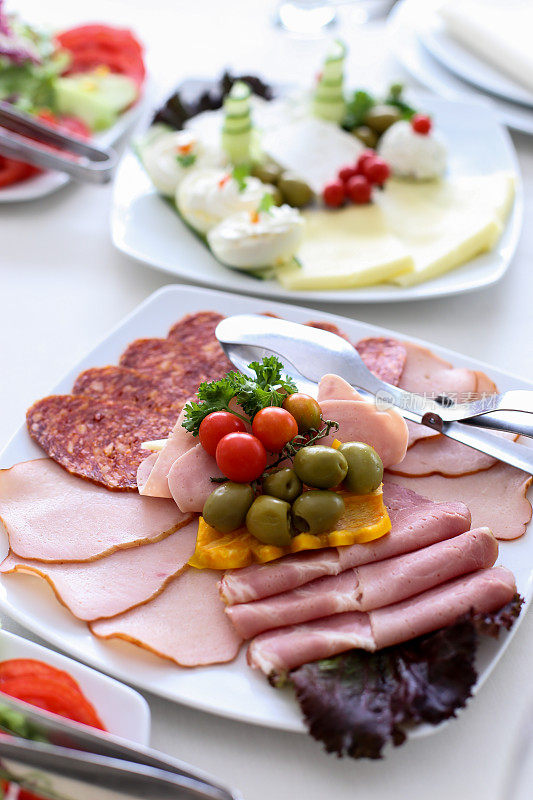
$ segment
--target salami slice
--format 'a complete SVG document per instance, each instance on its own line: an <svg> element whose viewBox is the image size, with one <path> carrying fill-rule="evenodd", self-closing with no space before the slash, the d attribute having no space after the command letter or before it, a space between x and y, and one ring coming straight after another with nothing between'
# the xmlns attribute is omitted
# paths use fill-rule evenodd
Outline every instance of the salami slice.
<svg viewBox="0 0 533 800"><path fill-rule="evenodd" d="M46 453L70 473L115 490L137 490L136 475L138 466L146 456L146 451L141 449L140 444L147 440L160 439L168 436L175 421L175 414L157 412L131 404L93 398L82 395L55 395L43 399L34 404L27 413L28 432Z"/></svg>
<svg viewBox="0 0 533 800"><path fill-rule="evenodd" d="M173 411L177 419L183 405L177 392L170 387L160 385L155 381L136 370L118 366L107 366L88 369L79 375L71 392L76 395L83 395L104 400L110 400L135 404L158 411L167 412Z"/></svg>
<svg viewBox="0 0 533 800"><path fill-rule="evenodd" d="M406 360L406 350L403 344L395 339L382 337L369 337L361 340L354 346L370 371L382 380L394 386L398 386Z"/></svg>

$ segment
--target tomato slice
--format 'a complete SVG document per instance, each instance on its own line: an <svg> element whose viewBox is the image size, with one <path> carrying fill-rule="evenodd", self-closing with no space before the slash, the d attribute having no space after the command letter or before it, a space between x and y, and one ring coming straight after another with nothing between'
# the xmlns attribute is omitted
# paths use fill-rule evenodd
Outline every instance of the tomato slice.
<svg viewBox="0 0 533 800"><path fill-rule="evenodd" d="M101 24L88 24L69 29L61 33L56 37L61 46L67 49L79 51L96 45L110 48L119 49L123 52L130 52L142 57L143 48L130 29L112 27Z"/></svg>
<svg viewBox="0 0 533 800"><path fill-rule="evenodd" d="M32 677L38 679L42 677L53 677L57 680L63 681L64 683L77 691L80 691L78 684L67 672L58 669L38 660L30 659L10 659L0 663L0 688L5 681L20 677Z"/></svg>
<svg viewBox="0 0 533 800"><path fill-rule="evenodd" d="M75 136L82 139L89 139L91 135L90 129L85 124L82 120L76 117L66 115L58 117L48 110L43 110L37 114L37 118L42 122L55 129L68 135Z"/></svg>
<svg viewBox="0 0 533 800"><path fill-rule="evenodd" d="M145 70L143 62L137 58L133 58L119 51L107 51L101 48L96 48L90 49L85 49L81 51L73 53L73 58L68 70L68 74L74 74L93 70L100 66L107 66L111 72L122 74L131 78L140 86L144 80Z"/></svg>
<svg viewBox="0 0 533 800"><path fill-rule="evenodd" d="M9 158L0 155L0 187L8 186L25 180L31 177L37 173L39 169L31 165L24 162Z"/></svg>
<svg viewBox="0 0 533 800"><path fill-rule="evenodd" d="M64 31L56 37L59 45L71 53L72 59L66 74L89 71L99 66L105 65L113 72L120 73L132 78L140 88L145 76L145 68L143 58L143 48L130 30L117 28L109 26L96 24L81 26Z"/></svg>

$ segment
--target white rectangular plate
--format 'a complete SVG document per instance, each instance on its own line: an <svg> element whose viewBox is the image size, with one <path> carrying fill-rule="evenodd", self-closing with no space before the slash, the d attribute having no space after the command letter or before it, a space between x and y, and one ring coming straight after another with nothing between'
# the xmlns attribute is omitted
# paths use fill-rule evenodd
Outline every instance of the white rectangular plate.
<svg viewBox="0 0 533 800"><path fill-rule="evenodd" d="M135 155L131 151L122 159L115 182L111 227L113 242L118 249L147 265L207 286L280 299L317 302L357 302L364 303L408 301L456 294L476 290L497 282L505 273L510 264L518 243L523 215L523 202L520 172L513 144L506 130L502 128L491 108L485 104L447 100L424 94L411 99L417 106L432 114L448 146L450 173L454 175L482 175L501 170L513 171L517 177L516 196L512 212L499 241L494 249L435 279L410 287L401 287L388 284L341 290L293 291L286 289L275 280L264 281L225 267L216 260L205 245L185 226L169 203L157 193Z"/></svg>
<svg viewBox="0 0 533 800"><path fill-rule="evenodd" d="M298 708L290 692L273 689L263 676L250 669L246 664L244 650L233 664L185 670L125 642L98 640L58 602L44 580L28 575L7 575L0 578L0 609L57 647L106 672L155 694L205 711L251 723L292 731L304 731ZM165 336L170 326L185 314L208 309L225 314L258 313L269 310L297 322L322 319L335 323L354 341L366 336L396 336L391 331L342 317L304 308L187 286L174 285L162 288L144 302L68 373L58 385L51 388L51 393L69 392L76 377L83 370L93 366L118 363L119 356L128 344L136 338ZM501 543L499 561L514 572L519 590L529 604L532 590L533 541L530 533L517 541ZM421 342L457 366L486 370L502 390L513 388L533 388L531 384L456 353ZM18 462L43 456L42 451L32 442L23 423L0 457L0 468L7 468ZM510 634L502 636L499 642L484 642L480 656L480 684L484 681L502 654L518 625ZM416 729L418 734L434 730L428 726ZM7 553L7 539L3 546Z"/></svg>

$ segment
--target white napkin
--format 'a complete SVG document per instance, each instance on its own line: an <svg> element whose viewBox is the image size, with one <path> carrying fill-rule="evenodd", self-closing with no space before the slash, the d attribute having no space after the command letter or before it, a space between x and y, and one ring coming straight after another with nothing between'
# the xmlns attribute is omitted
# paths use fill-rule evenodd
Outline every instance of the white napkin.
<svg viewBox="0 0 533 800"><path fill-rule="evenodd" d="M515 80L522 85L533 91L533 0L445 0L439 11L450 34L471 51Z"/></svg>

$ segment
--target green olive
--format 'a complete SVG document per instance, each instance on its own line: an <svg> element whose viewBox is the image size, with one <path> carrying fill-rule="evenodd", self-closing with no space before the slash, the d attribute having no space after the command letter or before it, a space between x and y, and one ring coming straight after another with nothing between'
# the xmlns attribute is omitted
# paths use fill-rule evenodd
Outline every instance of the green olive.
<svg viewBox="0 0 533 800"><path fill-rule="evenodd" d="M281 206L284 202L284 198L282 193L280 189L276 186L272 186L268 188L268 192L273 196L274 200L274 204L277 206Z"/></svg>
<svg viewBox="0 0 533 800"><path fill-rule="evenodd" d="M228 533L244 525L246 515L254 499L254 493L250 485L232 482L228 481L217 487L205 501L202 514L205 521L209 525L222 533Z"/></svg>
<svg viewBox="0 0 533 800"><path fill-rule="evenodd" d="M352 133L367 147L373 149L375 148L378 142L378 136L376 132L366 125L362 125L353 129Z"/></svg>
<svg viewBox="0 0 533 800"><path fill-rule="evenodd" d="M292 172L287 171L282 173L278 180L277 185L283 195L285 202L294 207L299 208L306 206L312 201L314 195L312 190L308 184Z"/></svg>
<svg viewBox="0 0 533 800"><path fill-rule="evenodd" d="M325 490L310 490L299 496L292 506L292 517L294 527L300 532L307 532L311 534L318 534L333 530L336 524L344 512L345 506L342 497L337 493Z"/></svg>
<svg viewBox="0 0 533 800"><path fill-rule="evenodd" d="M264 495L269 495L290 503L294 501L302 492L302 483L294 471L288 467L269 474L263 481L262 487Z"/></svg>
<svg viewBox="0 0 533 800"><path fill-rule="evenodd" d="M383 476L383 463L375 449L369 445L361 442L346 442L339 447L339 451L343 454L348 464L348 471L343 485L350 491L358 495L368 494L376 490L382 482Z"/></svg>
<svg viewBox="0 0 533 800"><path fill-rule="evenodd" d="M289 503L274 497L263 495L257 498L250 507L246 516L246 527L251 534L263 543L282 547L288 545L291 540L291 507Z"/></svg>
<svg viewBox="0 0 533 800"><path fill-rule="evenodd" d="M253 168L251 174L260 179L263 183L272 184L276 184L281 174L281 168L277 166L274 162L267 161L262 163L256 164Z"/></svg>
<svg viewBox="0 0 533 800"><path fill-rule="evenodd" d="M399 110L396 106L383 104L378 104L371 108L367 113L364 119L364 125L370 128L378 134L382 134L384 132L395 123L401 119L401 114Z"/></svg>
<svg viewBox="0 0 533 800"><path fill-rule="evenodd" d="M300 449L296 454L293 461L294 470L303 483L309 486L322 489L328 489L338 485L344 480L348 470L348 464L343 454L336 449L322 445L312 445Z"/></svg>

